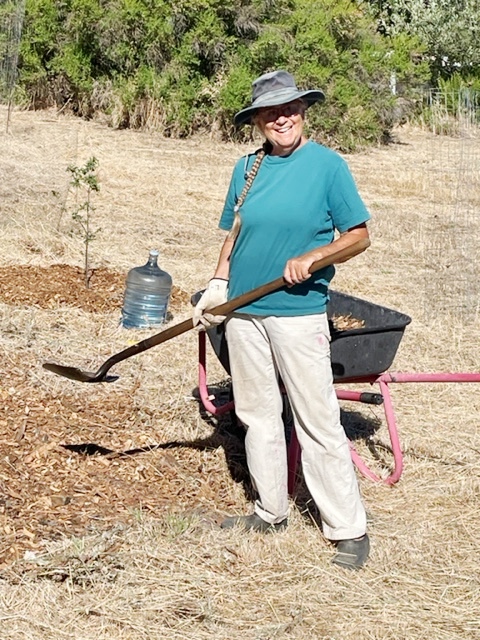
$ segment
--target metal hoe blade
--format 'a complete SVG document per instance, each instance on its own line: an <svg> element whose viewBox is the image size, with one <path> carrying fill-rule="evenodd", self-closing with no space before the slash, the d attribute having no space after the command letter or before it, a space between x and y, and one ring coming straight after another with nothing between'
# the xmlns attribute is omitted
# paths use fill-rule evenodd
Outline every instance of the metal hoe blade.
<svg viewBox="0 0 480 640"><path fill-rule="evenodd" d="M79 368L60 365L48 362L43 364L43 368L56 374L75 381L84 382L112 382L118 379L118 376L107 376L101 373L92 373L80 370Z"/></svg>

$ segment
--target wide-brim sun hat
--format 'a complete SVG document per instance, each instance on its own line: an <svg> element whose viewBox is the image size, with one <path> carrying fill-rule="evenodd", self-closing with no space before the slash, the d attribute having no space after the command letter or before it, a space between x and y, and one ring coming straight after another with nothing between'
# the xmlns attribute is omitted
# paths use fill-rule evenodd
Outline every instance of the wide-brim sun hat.
<svg viewBox="0 0 480 640"><path fill-rule="evenodd" d="M325 98L324 93L320 90L299 90L292 75L288 72L284 70L278 70L264 74L252 82L252 104L238 112L234 117L234 122L236 126L247 124L252 124L252 118L259 108L275 106L288 103L301 98L306 103L307 108L317 102L322 102Z"/></svg>

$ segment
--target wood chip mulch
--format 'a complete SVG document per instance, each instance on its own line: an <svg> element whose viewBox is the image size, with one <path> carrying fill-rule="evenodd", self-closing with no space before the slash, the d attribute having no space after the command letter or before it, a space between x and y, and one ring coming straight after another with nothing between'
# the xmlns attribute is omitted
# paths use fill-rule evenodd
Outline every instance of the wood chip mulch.
<svg viewBox="0 0 480 640"><path fill-rule="evenodd" d="M224 509L229 502L217 478L222 476L214 466L218 463L205 464L205 451L215 451L221 444L213 438L210 442L153 442L144 422L161 425L172 419L168 407L154 410L136 406L134 393L110 392L100 400L79 399L66 393L50 396L41 385L33 386L28 357L21 353L0 359L0 572L30 553L42 550L46 541L72 535L82 536L91 529L106 529L118 523L131 522L142 509L158 514L171 506L188 511L214 504ZM90 288L86 290L81 269L65 265L55 265L48 268L25 266L0 268L0 302L16 306L27 305L50 309L67 304L91 312L104 312L121 307L125 275L101 268L93 274ZM170 306L174 314L188 303L191 295L174 286Z"/></svg>
<svg viewBox="0 0 480 640"><path fill-rule="evenodd" d="M206 441L190 442L152 442L146 423L160 425L172 420L168 407L153 410L136 405L134 389L129 393L111 391L100 400L80 398L66 394L49 395L42 386L33 384L30 370L34 365L26 354L9 354L8 359L0 359L0 572L30 554L42 551L46 542L66 536L76 536L130 522L144 509L156 515L173 508L188 511L202 511L202 516L214 520L215 514L231 508L224 473L219 471L220 460L215 451L222 446L232 476L242 483L247 478L242 443L230 438L229 450L217 432ZM102 268L93 272L87 290L82 269L62 264L44 268L19 265L0 268L0 302L8 305L52 309L74 307L90 313L103 313L121 309L126 274ZM173 286L170 308L174 315L190 303L190 294ZM353 328L352 318L335 319L338 329Z"/></svg>
<svg viewBox="0 0 480 640"><path fill-rule="evenodd" d="M344 331L358 329L365 327L365 321L362 319L358 319L354 317L350 314L346 315L339 315L331 316L330 320L335 331Z"/></svg>
<svg viewBox="0 0 480 640"><path fill-rule="evenodd" d="M7 304L35 306L46 309L52 309L61 306L69 306L76 307L88 312L106 312L121 308L125 283L126 274L122 272L117 272L104 268L95 269L89 276L89 289L85 285L84 273L81 268L64 264L57 264L45 268L28 265L16 265L0 268L0 301ZM172 289L171 306L189 301L191 296L174 285Z"/></svg>

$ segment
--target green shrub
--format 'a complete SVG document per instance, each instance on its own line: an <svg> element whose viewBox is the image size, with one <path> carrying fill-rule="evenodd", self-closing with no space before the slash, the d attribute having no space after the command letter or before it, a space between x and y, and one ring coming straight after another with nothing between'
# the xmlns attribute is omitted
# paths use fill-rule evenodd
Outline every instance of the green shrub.
<svg viewBox="0 0 480 640"><path fill-rule="evenodd" d="M390 87L392 73L400 84L403 97L412 100L415 89L425 81L425 67L421 57L422 49L417 37L403 34L385 37L376 32L374 20L360 3L348 0L178 0L92 0L28 0L20 69L20 82L33 107L52 105L70 108L80 115L91 116L98 109L110 116L112 126L155 127L167 135L186 136L200 130L213 128L225 139L246 139L249 130L236 131L232 124L233 115L249 101L252 79L275 68L286 68L294 74L302 88L319 87L326 91L326 104L309 113L309 132L345 151L384 140L398 118Z"/></svg>

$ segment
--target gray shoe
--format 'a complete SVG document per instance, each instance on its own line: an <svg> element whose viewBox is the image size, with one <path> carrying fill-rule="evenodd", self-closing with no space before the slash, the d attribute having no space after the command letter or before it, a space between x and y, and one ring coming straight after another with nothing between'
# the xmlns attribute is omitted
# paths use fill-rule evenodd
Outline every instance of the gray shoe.
<svg viewBox="0 0 480 640"><path fill-rule="evenodd" d="M238 526L247 531L251 530L264 533L271 533L285 529L288 523L288 519L286 518L279 523L271 524L265 521L256 514L254 514L247 516L236 516L228 517L221 523L220 527L223 529L230 529Z"/></svg>
<svg viewBox="0 0 480 640"><path fill-rule="evenodd" d="M369 538L366 533L363 537L356 539L349 539L336 542L337 552L333 558L332 563L345 568L352 569L359 569L364 565L369 555L370 545Z"/></svg>

